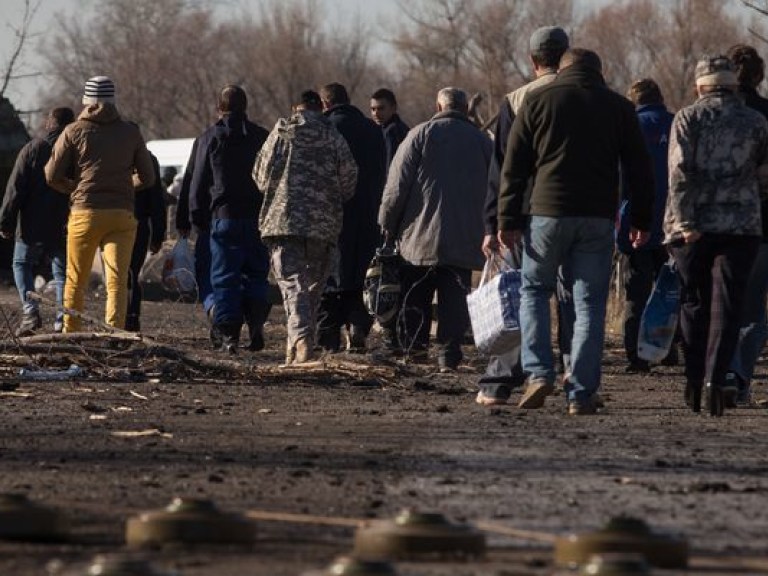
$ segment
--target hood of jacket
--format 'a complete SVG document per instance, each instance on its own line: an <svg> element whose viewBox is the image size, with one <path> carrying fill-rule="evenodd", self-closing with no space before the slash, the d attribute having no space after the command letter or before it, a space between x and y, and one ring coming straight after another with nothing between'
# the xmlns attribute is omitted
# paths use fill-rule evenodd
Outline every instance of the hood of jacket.
<svg viewBox="0 0 768 576"><path fill-rule="evenodd" d="M240 113L227 113L217 121L216 126L215 135L217 139L245 139L248 134L248 119L246 114Z"/></svg>
<svg viewBox="0 0 768 576"><path fill-rule="evenodd" d="M310 136L314 136L326 131L333 126L328 119L320 112L308 111L300 111L288 118L282 118L278 120L277 127L277 133L279 138L288 141L295 139L299 131Z"/></svg>
<svg viewBox="0 0 768 576"><path fill-rule="evenodd" d="M351 104L341 104L335 105L331 107L323 113L326 117L338 115L342 116L353 117L361 117L365 118L362 112L356 107Z"/></svg>
<svg viewBox="0 0 768 576"><path fill-rule="evenodd" d="M114 104L105 102L86 106L79 115L78 120L85 120L101 124L108 124L120 120L120 115Z"/></svg>

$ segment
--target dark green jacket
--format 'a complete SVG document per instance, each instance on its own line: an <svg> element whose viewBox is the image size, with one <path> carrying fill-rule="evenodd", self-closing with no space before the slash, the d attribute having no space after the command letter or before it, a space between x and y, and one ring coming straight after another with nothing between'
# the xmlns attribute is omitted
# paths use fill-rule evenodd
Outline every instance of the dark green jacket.
<svg viewBox="0 0 768 576"><path fill-rule="evenodd" d="M564 69L552 83L529 94L512 127L503 166L499 200L499 230L520 230L526 227L523 201L530 178L534 178L529 215L557 217L595 217L612 219L616 218L619 196L619 167L626 173L627 193L632 199L631 224L641 230L649 230L653 212L654 183L651 163L638 122L634 107L628 100L608 88L599 72L576 64Z"/></svg>

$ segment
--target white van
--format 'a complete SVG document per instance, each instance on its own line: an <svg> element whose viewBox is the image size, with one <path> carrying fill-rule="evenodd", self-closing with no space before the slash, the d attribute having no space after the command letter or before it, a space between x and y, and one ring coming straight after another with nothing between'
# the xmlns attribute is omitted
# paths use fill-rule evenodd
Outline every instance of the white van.
<svg viewBox="0 0 768 576"><path fill-rule="evenodd" d="M177 174L183 174L190 155L194 140L193 138L152 140L146 143L148 149L157 157L160 167L161 175L167 167L173 167L177 170Z"/></svg>

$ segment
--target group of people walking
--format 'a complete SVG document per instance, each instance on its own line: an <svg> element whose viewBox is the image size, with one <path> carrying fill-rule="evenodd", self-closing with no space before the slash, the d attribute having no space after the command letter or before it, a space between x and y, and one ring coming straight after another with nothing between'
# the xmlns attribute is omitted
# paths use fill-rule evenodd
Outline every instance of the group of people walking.
<svg viewBox="0 0 768 576"><path fill-rule="evenodd" d="M219 119L195 140L179 192L175 227L184 239L194 233L198 295L211 325L210 338L215 348L236 354L243 325L247 325L249 351L264 349L263 326L270 312L267 290L270 270L280 289L286 314L286 364L305 363L321 353L366 351L373 320L362 301L366 269L379 245L396 245L402 258L399 314L382 326L387 351L428 363L433 298L437 295L437 366L446 373L458 369L469 322L466 301L473 273L490 257L501 257L521 268L520 345L491 357L476 402L489 406L508 402L514 389L525 385L519 407L541 408L562 374L569 415L593 414L598 410L607 305L613 254L617 248L627 266L624 335L628 371L647 372L651 367L637 355L639 320L658 271L671 254L682 282L680 334L685 363L686 403L698 412L704 400L711 414L720 415L726 405L749 401L749 382L766 337L765 300L768 287L768 251L762 249L768 222L768 103L755 90L763 79L763 61L752 47L739 44L724 56L702 57L696 68L697 101L674 114L666 109L660 86L648 78L633 82L625 98L607 87L599 55L588 49L572 47L564 29L552 25L535 30L529 41L534 80L506 96L491 139L470 119L466 93L450 86L437 92L435 116L410 130L398 116L395 94L383 88L371 96L371 119L352 104L344 85L334 83L296 95L291 114L268 131L247 119L247 93L237 85L224 86L218 97ZM19 156L0 214L0 234L15 237L14 273L25 311L19 333L34 332L41 324L32 292L32 268L42 254L50 256L62 306L64 332L79 331L87 280L96 249L102 248L107 290L107 325L139 330L138 311L128 306L148 247L155 252L165 233L159 172L136 126L119 118L113 81L103 76L87 81L80 117L61 107L50 112L47 137L30 143ZM559 363L551 345L550 299L557 296ZM46 226L36 208L45 202Z"/></svg>

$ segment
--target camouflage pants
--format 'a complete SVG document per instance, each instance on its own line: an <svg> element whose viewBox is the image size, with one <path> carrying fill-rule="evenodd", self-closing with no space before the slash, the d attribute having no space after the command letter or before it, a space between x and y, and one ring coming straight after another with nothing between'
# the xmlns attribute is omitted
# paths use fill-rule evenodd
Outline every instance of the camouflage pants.
<svg viewBox="0 0 768 576"><path fill-rule="evenodd" d="M288 336L288 347L293 348L299 339L307 339L313 346L315 337L318 310L322 293L329 273L333 244L300 237L282 237L264 239L269 249L273 273L280 289L287 318L286 325Z"/></svg>

